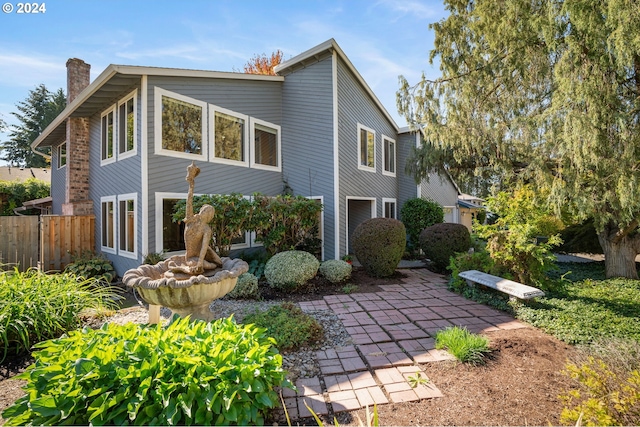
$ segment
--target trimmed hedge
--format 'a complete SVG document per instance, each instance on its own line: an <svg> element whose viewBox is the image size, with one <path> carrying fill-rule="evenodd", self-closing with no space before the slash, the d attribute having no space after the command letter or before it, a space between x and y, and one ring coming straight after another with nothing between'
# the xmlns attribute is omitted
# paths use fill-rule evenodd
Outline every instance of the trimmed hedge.
<svg viewBox="0 0 640 427"><path fill-rule="evenodd" d="M352 265L342 260L328 260L320 264L319 273L328 280L332 283L339 283L349 279L351 277L352 269Z"/></svg>
<svg viewBox="0 0 640 427"><path fill-rule="evenodd" d="M468 251L472 244L470 233L465 225L450 223L441 223L430 226L424 229L420 235L420 245L427 258L431 260L434 269L440 272L445 272L451 258L455 253Z"/></svg>
<svg viewBox="0 0 640 427"><path fill-rule="evenodd" d="M301 251L285 251L277 254L270 258L265 267L264 274L268 282L273 288L294 290L311 279L317 274L320 262L314 256L307 252Z"/></svg>
<svg viewBox="0 0 640 427"><path fill-rule="evenodd" d="M403 255L406 245L406 229L403 223L398 220L390 218L373 218L363 222L356 227L351 237L352 245L353 249L358 260L361 264L368 275L376 277L388 277L393 275Z"/></svg>

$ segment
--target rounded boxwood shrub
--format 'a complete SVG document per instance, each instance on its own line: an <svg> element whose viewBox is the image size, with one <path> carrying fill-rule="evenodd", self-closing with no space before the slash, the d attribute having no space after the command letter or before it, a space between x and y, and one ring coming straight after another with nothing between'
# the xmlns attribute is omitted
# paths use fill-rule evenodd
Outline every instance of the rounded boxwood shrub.
<svg viewBox="0 0 640 427"><path fill-rule="evenodd" d="M238 277L236 285L232 291L227 294L230 298L235 299L258 299L260 296L258 284L258 280L256 276L250 273L244 273Z"/></svg>
<svg viewBox="0 0 640 427"><path fill-rule="evenodd" d="M349 279L351 277L352 269L352 265L342 260L328 260L320 264L319 270L320 274L332 283L339 283Z"/></svg>
<svg viewBox="0 0 640 427"><path fill-rule="evenodd" d="M435 270L441 272L445 272L451 258L455 253L468 251L472 244L471 237L467 227L461 224L449 223L441 223L430 226L424 229L420 235L420 245L427 258L429 258Z"/></svg>
<svg viewBox="0 0 640 427"><path fill-rule="evenodd" d="M268 336L266 329L250 325L238 325L230 317L210 323L177 318L169 326L129 324L125 325L107 324L98 330L75 330L59 338L38 344L34 363L18 377L26 381L25 394L2 413L8 425L215 425L263 425L268 412L280 402L274 387L290 385L282 368L282 356L274 346L275 340Z"/></svg>
<svg viewBox="0 0 640 427"><path fill-rule="evenodd" d="M274 288L291 290L303 285L317 274L320 262L314 256L306 251L289 251L281 252L271 257L265 266L264 273L268 283Z"/></svg>
<svg viewBox="0 0 640 427"><path fill-rule="evenodd" d="M356 257L361 264L368 275L376 277L388 277L393 275L401 259L405 249L406 243L406 229L403 223L395 219L389 218L373 218L363 222L356 227L351 237L352 246L355 253Z"/></svg>

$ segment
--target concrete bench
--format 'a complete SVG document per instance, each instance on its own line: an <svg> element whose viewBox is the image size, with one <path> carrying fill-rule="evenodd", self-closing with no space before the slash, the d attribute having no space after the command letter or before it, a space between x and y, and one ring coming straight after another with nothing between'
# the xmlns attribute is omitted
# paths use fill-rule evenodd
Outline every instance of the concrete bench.
<svg viewBox="0 0 640 427"><path fill-rule="evenodd" d="M470 286L476 283L505 293L520 300L527 300L546 295L542 290L510 280L495 276L476 270L471 270L467 271L459 272L459 276L465 279Z"/></svg>

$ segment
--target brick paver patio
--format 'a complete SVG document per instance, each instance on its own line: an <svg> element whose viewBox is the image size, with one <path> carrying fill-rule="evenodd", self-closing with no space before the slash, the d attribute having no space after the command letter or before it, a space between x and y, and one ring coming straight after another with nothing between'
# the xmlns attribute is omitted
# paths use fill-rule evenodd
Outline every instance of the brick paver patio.
<svg viewBox="0 0 640 427"><path fill-rule="evenodd" d="M441 397L442 393L430 380L421 365L453 358L446 351L436 350L434 336L438 330L451 326L463 326L475 333L526 327L526 325L505 314L481 304L466 299L446 289L446 278L425 269L402 270L407 275L402 284L381 286L382 291L374 293L325 296L323 300L298 303L303 311L332 310L338 317L351 337L353 345L315 352L321 373L318 378L303 378L296 381L297 393L286 388L282 393L290 417L294 418L311 416L307 405L318 415L358 409L368 406Z"/></svg>

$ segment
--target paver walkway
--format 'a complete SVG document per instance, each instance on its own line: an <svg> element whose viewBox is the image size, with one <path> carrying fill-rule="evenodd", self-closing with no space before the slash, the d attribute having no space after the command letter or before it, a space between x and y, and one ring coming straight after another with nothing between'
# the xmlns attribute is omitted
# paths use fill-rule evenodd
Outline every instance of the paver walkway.
<svg viewBox="0 0 640 427"><path fill-rule="evenodd" d="M358 409L368 406L441 397L441 393L431 381L425 381L428 377L420 365L452 358L447 352L435 350L435 331L451 326L464 326L473 333L526 327L526 325L503 313L467 299L447 290L445 278L426 269L402 270L407 275L402 284L381 286L383 291L372 293L359 293L327 296L322 300L298 303L303 311L333 310L351 336L354 345L316 352L321 372L320 377L299 379L296 383L297 393L289 389L283 391L284 401L290 417L294 418L311 416L306 404L318 415Z"/></svg>

